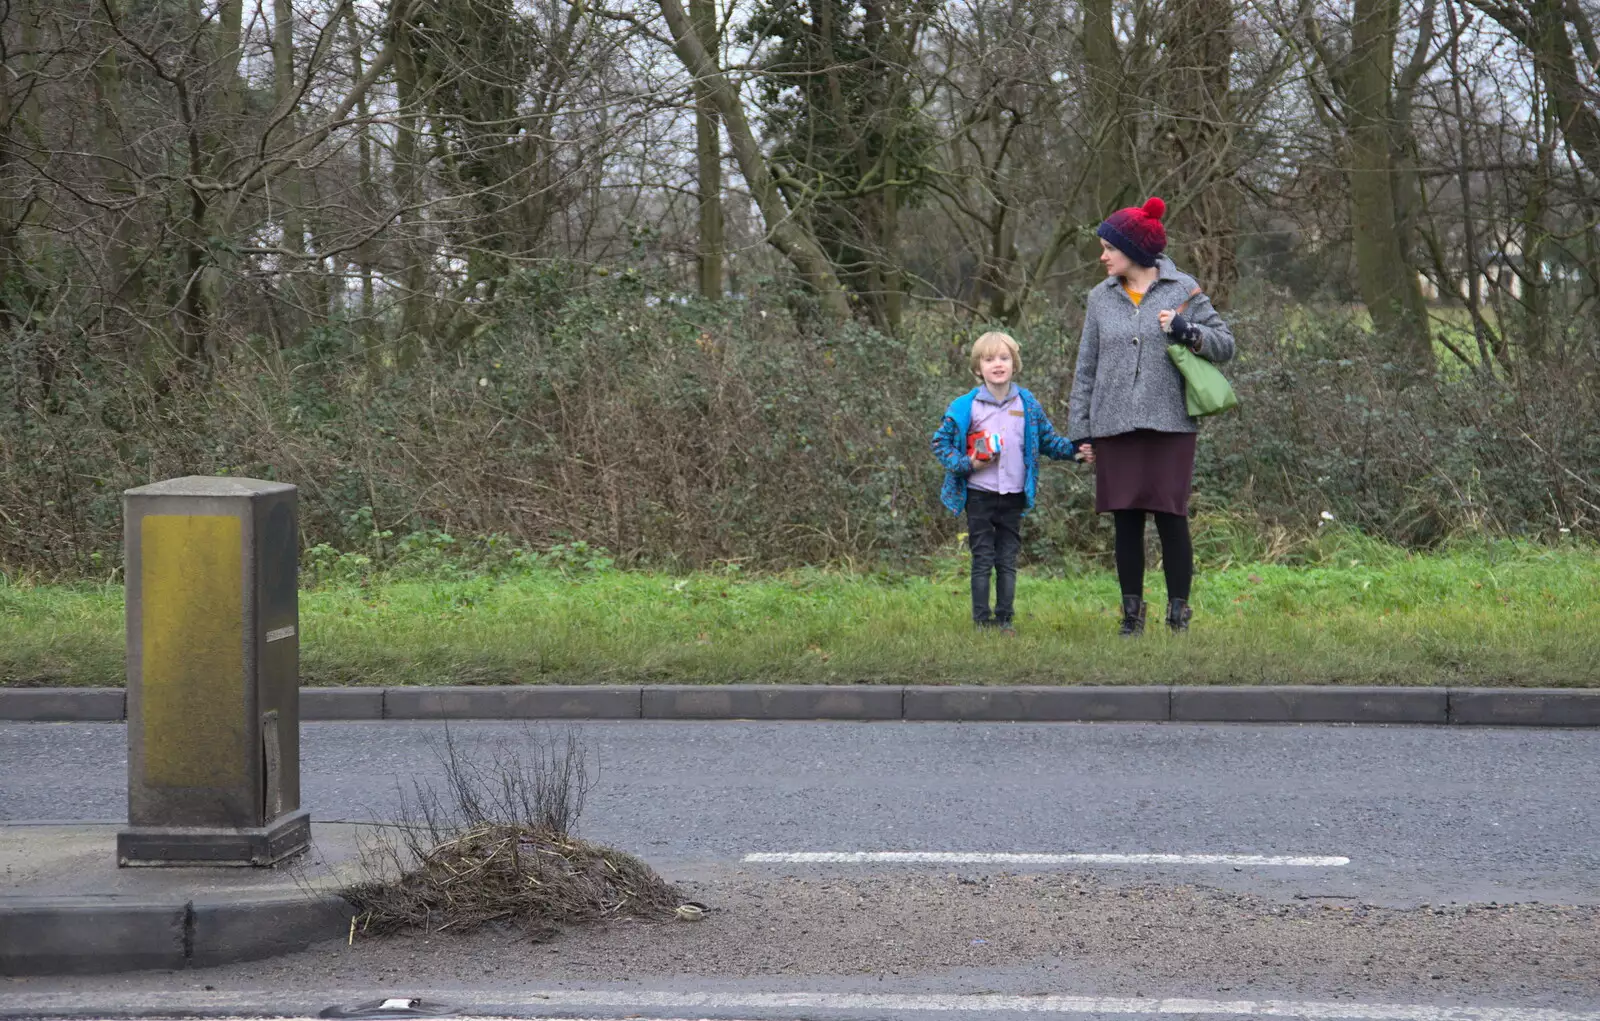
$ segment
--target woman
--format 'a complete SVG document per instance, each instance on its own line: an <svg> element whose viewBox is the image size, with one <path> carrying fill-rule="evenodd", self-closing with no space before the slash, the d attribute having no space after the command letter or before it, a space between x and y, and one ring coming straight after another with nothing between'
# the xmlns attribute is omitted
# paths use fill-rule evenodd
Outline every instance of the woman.
<svg viewBox="0 0 1600 1021"><path fill-rule="evenodd" d="M1122 595L1121 636L1143 634L1146 611L1143 595L1145 521L1147 513L1154 516L1161 543L1168 598L1166 622L1174 633L1188 630L1194 559L1187 520L1199 421L1187 414L1183 378L1165 351L1169 343L1183 343L1211 362L1227 362L1234 354L1233 335L1191 277L1179 272L1165 256L1164 201L1153 196L1142 206L1117 210L1098 227L1107 280L1090 291L1069 408L1067 436L1080 441L1083 460L1095 465L1097 512L1114 515L1116 564Z"/></svg>

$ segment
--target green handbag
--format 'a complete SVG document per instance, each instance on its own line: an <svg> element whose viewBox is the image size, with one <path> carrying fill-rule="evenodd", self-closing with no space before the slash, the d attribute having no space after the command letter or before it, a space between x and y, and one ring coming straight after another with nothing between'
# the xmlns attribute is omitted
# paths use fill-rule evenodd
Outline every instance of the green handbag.
<svg viewBox="0 0 1600 1021"><path fill-rule="evenodd" d="M1220 413L1239 406L1238 398L1225 377L1211 362L1199 356L1185 345L1175 343L1168 346L1167 353L1185 380L1186 412L1193 417L1201 417ZM1180 315L1190 302L1187 298L1176 310ZM1197 287L1190 295L1190 299L1201 291Z"/></svg>
<svg viewBox="0 0 1600 1021"><path fill-rule="evenodd" d="M1182 344L1170 344L1167 353L1185 379L1185 397L1187 413L1195 418L1221 413L1238 406L1238 398L1227 380L1215 366Z"/></svg>

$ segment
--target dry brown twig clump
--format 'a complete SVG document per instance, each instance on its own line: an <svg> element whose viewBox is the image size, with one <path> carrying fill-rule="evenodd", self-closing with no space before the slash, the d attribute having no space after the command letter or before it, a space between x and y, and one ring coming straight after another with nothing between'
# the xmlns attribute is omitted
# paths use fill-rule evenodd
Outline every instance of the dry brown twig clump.
<svg viewBox="0 0 1600 1021"><path fill-rule="evenodd" d="M469 931L494 921L519 925L535 938L548 938L560 925L592 922L615 917L672 918L681 899L677 891L636 857L585 841L515 825L483 825L469 830L425 852L418 866L394 881L363 884L349 893L363 914L357 927L375 935L408 930Z"/></svg>
<svg viewBox="0 0 1600 1021"><path fill-rule="evenodd" d="M517 925L535 939L549 938L562 925L588 923L612 918L671 919L682 902L681 893L636 857L570 835L592 783L585 754L572 731L560 743L528 733L526 742L499 741L483 757L462 749L447 729L444 752L445 794L420 780L402 800L401 820L383 828L363 846L362 865L365 879L344 893L359 911L353 931L378 935L408 931L467 932L490 923Z"/></svg>

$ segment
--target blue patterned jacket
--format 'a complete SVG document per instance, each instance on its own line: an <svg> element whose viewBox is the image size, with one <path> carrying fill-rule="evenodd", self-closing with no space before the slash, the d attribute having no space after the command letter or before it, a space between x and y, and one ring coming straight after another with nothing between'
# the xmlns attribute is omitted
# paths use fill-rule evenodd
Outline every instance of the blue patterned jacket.
<svg viewBox="0 0 1600 1021"><path fill-rule="evenodd" d="M967 496L967 477L974 469L966 453L966 437L970 429L973 402L981 389L981 385L950 403L931 442L933 453L946 470L940 499L953 515L964 512ZM1026 389L1018 386L1017 390L1023 402L1025 411L1024 448L1026 510L1034 505L1039 453L1058 460L1072 459L1078 445L1057 432L1037 399Z"/></svg>

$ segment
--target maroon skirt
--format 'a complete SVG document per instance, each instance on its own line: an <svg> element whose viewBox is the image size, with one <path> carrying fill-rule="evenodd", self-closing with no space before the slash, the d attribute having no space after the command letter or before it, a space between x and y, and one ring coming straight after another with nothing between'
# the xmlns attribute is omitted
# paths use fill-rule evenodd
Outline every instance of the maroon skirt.
<svg viewBox="0 0 1600 1021"><path fill-rule="evenodd" d="M1134 509L1187 516L1198 434L1138 430L1130 433L1092 439L1095 458L1096 508L1097 513Z"/></svg>

